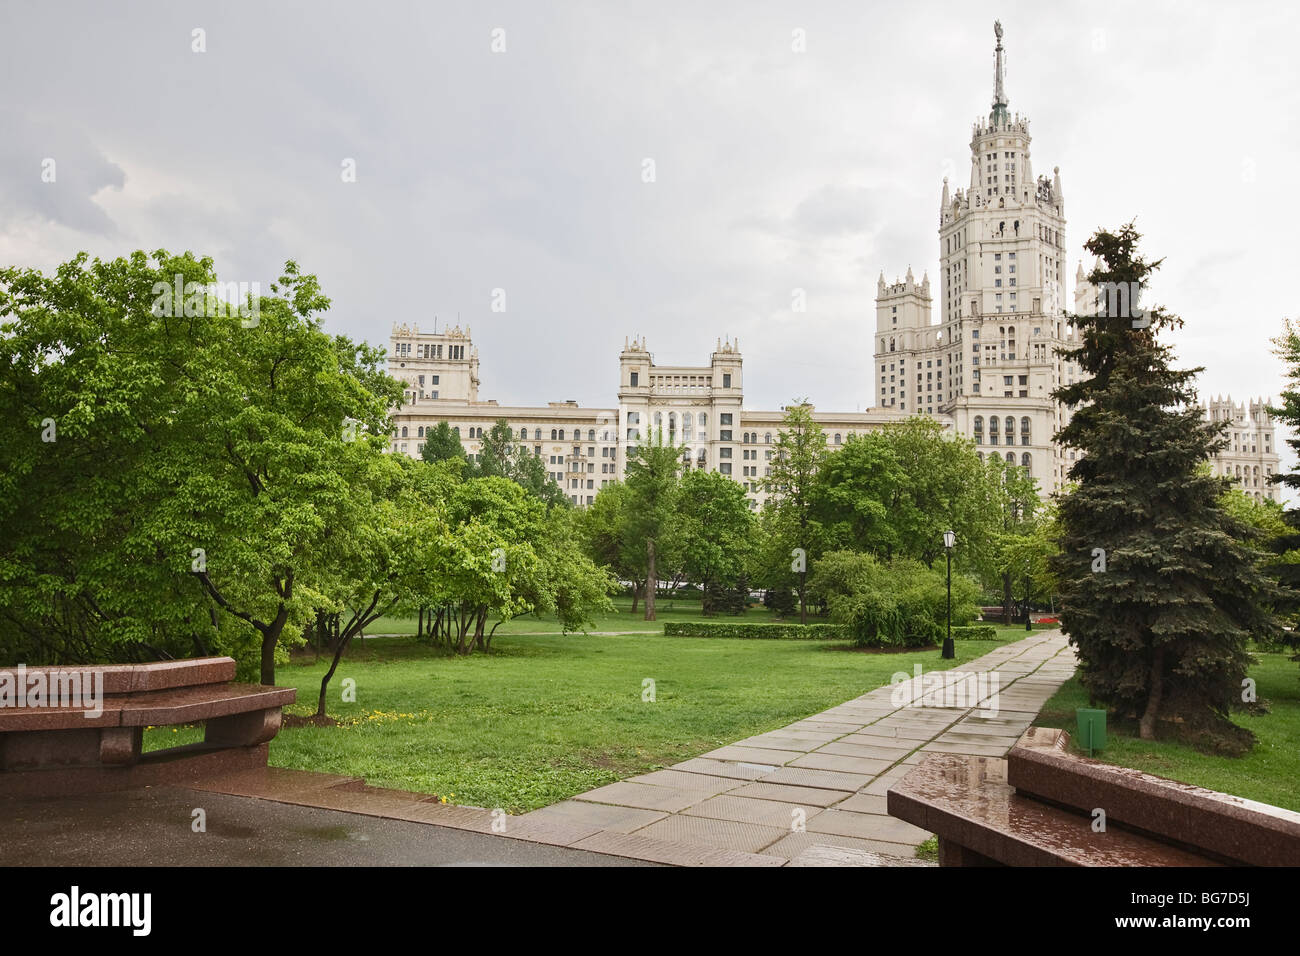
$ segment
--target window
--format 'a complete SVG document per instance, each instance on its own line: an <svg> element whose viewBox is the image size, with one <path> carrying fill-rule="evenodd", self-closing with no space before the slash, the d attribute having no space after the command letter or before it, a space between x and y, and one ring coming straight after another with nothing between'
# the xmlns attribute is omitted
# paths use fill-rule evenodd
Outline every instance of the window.
<svg viewBox="0 0 1300 956"><path fill-rule="evenodd" d="M1030 445L1031 426L1029 417L1022 417L1020 421L1021 439L1021 445Z"/></svg>
<svg viewBox="0 0 1300 956"><path fill-rule="evenodd" d="M521 428L519 436L520 440L525 441L527 440L527 428Z"/></svg>
<svg viewBox="0 0 1300 956"><path fill-rule="evenodd" d="M973 424L973 436L976 444L983 444L983 416L975 416Z"/></svg>
<svg viewBox="0 0 1300 956"><path fill-rule="evenodd" d="M551 433L551 440L557 440L557 430L552 428Z"/></svg>
<svg viewBox="0 0 1300 956"><path fill-rule="evenodd" d="M595 441L595 429L588 429L588 442Z"/></svg>
<svg viewBox="0 0 1300 956"><path fill-rule="evenodd" d="M638 372L634 371L630 373L630 387L638 387L638 382L639 376Z"/></svg>
<svg viewBox="0 0 1300 956"><path fill-rule="evenodd" d="M719 433L719 440L724 441L732 441L732 433L730 429L722 429Z"/></svg>
<svg viewBox="0 0 1300 956"><path fill-rule="evenodd" d="M731 388L731 374L727 373L723 373L723 388Z"/></svg>
<svg viewBox="0 0 1300 956"><path fill-rule="evenodd" d="M733 417L732 413L720 413L720 425L729 426L733 424Z"/></svg>

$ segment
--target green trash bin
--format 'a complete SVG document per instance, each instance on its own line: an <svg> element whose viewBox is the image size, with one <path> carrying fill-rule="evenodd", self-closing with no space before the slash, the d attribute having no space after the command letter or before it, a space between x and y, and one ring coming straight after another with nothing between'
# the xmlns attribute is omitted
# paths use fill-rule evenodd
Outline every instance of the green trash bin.
<svg viewBox="0 0 1300 956"><path fill-rule="evenodd" d="M1078 708L1076 711L1078 728L1077 744L1082 748L1086 748L1090 757L1096 750L1104 750L1106 746L1106 711L1099 709Z"/></svg>

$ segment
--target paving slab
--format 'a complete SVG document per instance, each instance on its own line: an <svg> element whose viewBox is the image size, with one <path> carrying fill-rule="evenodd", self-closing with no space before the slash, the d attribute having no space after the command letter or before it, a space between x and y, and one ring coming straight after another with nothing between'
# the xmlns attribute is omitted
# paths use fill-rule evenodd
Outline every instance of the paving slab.
<svg viewBox="0 0 1300 956"><path fill-rule="evenodd" d="M658 839L637 833L623 834L610 831L603 831L581 841L574 848L595 853L678 866L781 866L785 859L697 844L687 844Z"/></svg>
<svg viewBox="0 0 1300 956"><path fill-rule="evenodd" d="M790 767L808 768L822 770L837 771L868 776L873 776L885 770L897 761L893 759L887 759L845 756L818 751L797 758L789 762Z"/></svg>
<svg viewBox="0 0 1300 956"><path fill-rule="evenodd" d="M704 758L692 758L674 765L671 769L701 774L703 775L728 777L741 780L754 780L762 778L775 771L778 767L771 765L758 765L743 763L734 763Z"/></svg>
<svg viewBox="0 0 1300 956"><path fill-rule="evenodd" d="M765 782L790 785L855 792L871 781L872 777L867 775L818 769L794 767L783 767L764 778Z"/></svg>
<svg viewBox="0 0 1300 956"><path fill-rule="evenodd" d="M809 832L834 834L864 839L915 846L928 840L931 834L902 820L883 814L860 813L835 808L825 810L809 820L807 826Z"/></svg>
<svg viewBox="0 0 1300 956"><path fill-rule="evenodd" d="M671 769L665 769L630 778L625 782L646 784L656 786L677 788L685 790L698 791L708 795L714 795L743 785L743 782L735 778L693 773Z"/></svg>
<svg viewBox="0 0 1300 956"><path fill-rule="evenodd" d="M519 819L536 819L577 824L587 824L602 830L628 833L668 816L666 812L570 800L538 809L522 815Z"/></svg>
<svg viewBox="0 0 1300 956"><path fill-rule="evenodd" d="M906 856L910 853L915 854L915 848L901 844L848 837L835 834L806 832L790 833L761 851L763 855L773 856L788 860L798 856L809 848L816 845L852 848L892 856Z"/></svg>
<svg viewBox="0 0 1300 956"><path fill-rule="evenodd" d="M855 734L854 737L829 743L817 748L816 753L848 756L872 759L883 759L891 763L895 762L908 754L913 748L906 744L883 746L859 743L859 739ZM880 738L865 738L873 741Z"/></svg>
<svg viewBox="0 0 1300 956"><path fill-rule="evenodd" d="M821 808L806 804L792 803L763 799L756 799L721 794L683 811L684 815L706 817L743 823L752 823L789 830L797 823L802 823L822 812Z"/></svg>
<svg viewBox="0 0 1300 956"><path fill-rule="evenodd" d="M869 794L864 792L852 795L834 804L834 809L859 813L887 814L887 796L883 794Z"/></svg>
<svg viewBox="0 0 1300 956"><path fill-rule="evenodd" d="M937 862L902 856L897 856L849 847L832 846L824 844L813 844L790 860L787 867L858 867L937 866Z"/></svg>
<svg viewBox="0 0 1300 956"><path fill-rule="evenodd" d="M736 745L729 745L706 753L701 756L706 759L745 762L763 765L782 765L791 759L792 755L789 751L766 748L743 747Z"/></svg>
<svg viewBox="0 0 1300 956"><path fill-rule="evenodd" d="M798 805L823 807L838 803L845 798L845 791L768 783L760 781L745 785L729 793L730 796L758 799L781 801Z"/></svg>
<svg viewBox="0 0 1300 956"><path fill-rule="evenodd" d="M649 825L631 834L682 844L701 844L716 848L756 853L789 833L789 828L721 820L682 814L671 814L665 819Z"/></svg>
<svg viewBox="0 0 1300 956"><path fill-rule="evenodd" d="M578 800L669 812L676 812L701 801L709 796L708 792L671 787L661 787L624 781L608 785L574 797Z"/></svg>

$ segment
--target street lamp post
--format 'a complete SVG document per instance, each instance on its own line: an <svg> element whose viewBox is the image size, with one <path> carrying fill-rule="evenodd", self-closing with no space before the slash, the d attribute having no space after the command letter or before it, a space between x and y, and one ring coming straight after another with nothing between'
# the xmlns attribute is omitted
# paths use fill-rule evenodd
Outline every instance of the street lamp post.
<svg viewBox="0 0 1300 956"><path fill-rule="evenodd" d="M942 659L954 659L956 654L951 633L951 561L952 549L955 543L955 533L949 530L942 533L947 560L947 635L942 650Z"/></svg>

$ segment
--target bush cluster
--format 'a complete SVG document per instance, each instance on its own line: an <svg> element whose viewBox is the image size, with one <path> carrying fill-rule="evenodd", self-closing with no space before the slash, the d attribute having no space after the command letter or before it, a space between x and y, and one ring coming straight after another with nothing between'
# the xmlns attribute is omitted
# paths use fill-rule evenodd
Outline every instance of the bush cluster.
<svg viewBox="0 0 1300 956"><path fill-rule="evenodd" d="M848 630L841 625L821 623L802 625L795 623L762 623L691 621L677 621L664 623L664 636L710 637L716 638L819 640L844 639L850 636Z"/></svg>

